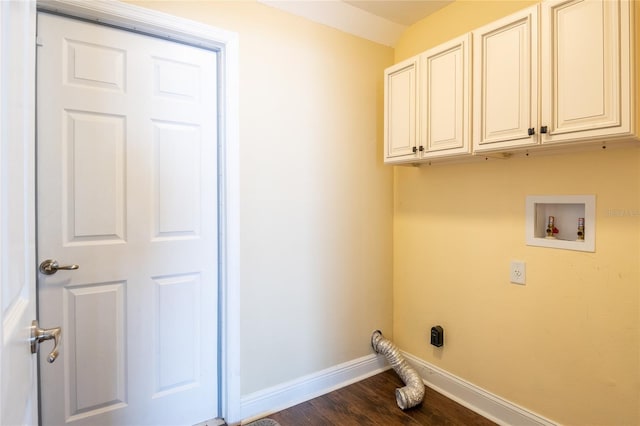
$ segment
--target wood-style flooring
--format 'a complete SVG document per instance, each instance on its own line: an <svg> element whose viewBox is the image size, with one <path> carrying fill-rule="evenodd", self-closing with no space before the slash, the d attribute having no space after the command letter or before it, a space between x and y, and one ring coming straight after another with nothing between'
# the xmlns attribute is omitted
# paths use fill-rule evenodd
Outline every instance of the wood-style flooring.
<svg viewBox="0 0 640 426"><path fill-rule="evenodd" d="M372 377L271 415L267 417L278 422L283 426L372 425L400 425L415 426L442 425L487 426L496 424L427 387L424 400L419 406L403 411L397 406L395 398L395 389L404 385L393 369Z"/></svg>

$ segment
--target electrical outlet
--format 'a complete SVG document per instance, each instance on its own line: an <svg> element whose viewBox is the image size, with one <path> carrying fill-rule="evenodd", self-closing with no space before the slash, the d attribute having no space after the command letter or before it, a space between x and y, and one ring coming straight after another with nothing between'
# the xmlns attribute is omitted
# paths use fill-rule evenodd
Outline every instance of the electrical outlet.
<svg viewBox="0 0 640 426"><path fill-rule="evenodd" d="M524 261L511 261L510 268L510 283L525 285L526 282L525 263Z"/></svg>

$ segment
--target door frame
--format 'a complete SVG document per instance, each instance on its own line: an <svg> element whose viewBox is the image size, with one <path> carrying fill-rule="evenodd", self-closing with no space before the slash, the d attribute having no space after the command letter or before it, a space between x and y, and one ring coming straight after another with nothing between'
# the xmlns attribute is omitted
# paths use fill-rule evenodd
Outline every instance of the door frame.
<svg viewBox="0 0 640 426"><path fill-rule="evenodd" d="M218 201L219 221L218 225L219 253L219 307L218 312L219 334L218 351L220 384L218 410L228 423L240 422L240 338L239 286L240 282L239 247L240 240L239 225L239 178L238 57L238 37L236 33L223 30L200 23L160 12L116 1L101 2L70 0L37 0L37 9L110 25L116 27L212 50L218 53L219 98L218 161Z"/></svg>

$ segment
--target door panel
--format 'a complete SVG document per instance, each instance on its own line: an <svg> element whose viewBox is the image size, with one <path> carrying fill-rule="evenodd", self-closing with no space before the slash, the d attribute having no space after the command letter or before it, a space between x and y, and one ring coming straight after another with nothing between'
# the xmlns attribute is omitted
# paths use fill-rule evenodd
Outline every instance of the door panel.
<svg viewBox="0 0 640 426"><path fill-rule="evenodd" d="M200 179L201 138L199 126L157 121L153 123L154 176L153 185L154 202L153 217L155 239L169 240L182 237L197 238L200 233L200 196L199 191L202 183Z"/></svg>
<svg viewBox="0 0 640 426"><path fill-rule="evenodd" d="M64 191L67 201L62 207L66 228L64 244L85 244L89 242L125 242L125 209L126 203L125 175L126 171L125 142L126 117L83 111L63 111L67 137L62 140L62 149L65 154L67 177L64 181ZM101 196L96 197L96 190Z"/></svg>
<svg viewBox="0 0 640 426"><path fill-rule="evenodd" d="M216 53L210 51L42 12L39 17L38 84L38 241L41 260L56 259L62 264L80 264L80 269L39 277L40 319L45 324L57 322L63 326L60 359L52 365L41 365L43 424L99 425L104 424L193 424L218 416L217 377L217 132Z"/></svg>

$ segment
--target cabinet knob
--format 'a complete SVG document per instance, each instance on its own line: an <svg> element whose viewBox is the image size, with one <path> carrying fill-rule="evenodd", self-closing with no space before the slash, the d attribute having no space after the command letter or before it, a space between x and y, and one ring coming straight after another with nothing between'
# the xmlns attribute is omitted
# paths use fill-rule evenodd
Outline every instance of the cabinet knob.
<svg viewBox="0 0 640 426"><path fill-rule="evenodd" d="M420 146L419 149L420 152L423 152L424 150L424 146Z"/></svg>
<svg viewBox="0 0 640 426"><path fill-rule="evenodd" d="M414 146L412 149L412 152L415 153L417 152L417 147Z"/></svg>
<svg viewBox="0 0 640 426"><path fill-rule="evenodd" d="M540 132L544 134L546 134L548 131L548 127L546 126L541 126Z"/></svg>
<svg viewBox="0 0 640 426"><path fill-rule="evenodd" d="M532 128L529 128L528 131L528 135L531 136L535 134L535 130L532 126Z"/></svg>

